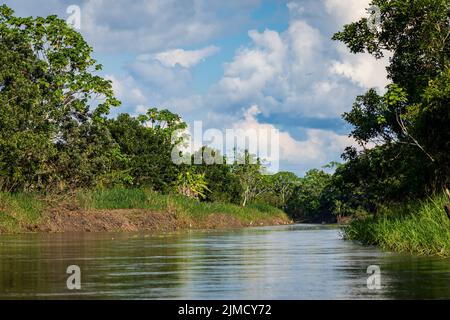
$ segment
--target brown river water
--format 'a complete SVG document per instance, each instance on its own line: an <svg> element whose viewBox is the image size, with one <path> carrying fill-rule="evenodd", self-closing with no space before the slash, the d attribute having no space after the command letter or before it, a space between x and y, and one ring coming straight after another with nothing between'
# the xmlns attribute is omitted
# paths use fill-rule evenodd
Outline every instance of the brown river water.
<svg viewBox="0 0 450 320"><path fill-rule="evenodd" d="M294 225L222 231L197 231L163 235L121 233L43 234L0 236L0 299L238 299L403 299L450 299L450 258L421 257L385 252L353 242L342 240L339 229L335 227L311 225ZM69 290L67 286L67 268L72 265L80 266L81 274L80 280L81 290ZM368 288L368 266L379 266L379 289Z"/></svg>

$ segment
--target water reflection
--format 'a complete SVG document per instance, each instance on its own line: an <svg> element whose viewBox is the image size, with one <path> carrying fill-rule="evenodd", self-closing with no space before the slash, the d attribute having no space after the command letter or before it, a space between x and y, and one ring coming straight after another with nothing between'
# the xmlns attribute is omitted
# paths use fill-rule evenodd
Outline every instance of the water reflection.
<svg viewBox="0 0 450 320"><path fill-rule="evenodd" d="M356 243L340 240L339 229L320 226L301 225L297 226L258 228L230 231L198 232L167 235L129 234L73 234L4 236L0 237L0 299L23 298L45 299L49 298L104 299L110 298L129 299L390 299L401 298L450 299L450 259L419 257L379 252L376 248L360 246ZM82 291L72 292L66 288L66 268L70 265L79 265L82 271ZM380 265L382 272L382 290L368 290L366 269L370 265Z"/></svg>

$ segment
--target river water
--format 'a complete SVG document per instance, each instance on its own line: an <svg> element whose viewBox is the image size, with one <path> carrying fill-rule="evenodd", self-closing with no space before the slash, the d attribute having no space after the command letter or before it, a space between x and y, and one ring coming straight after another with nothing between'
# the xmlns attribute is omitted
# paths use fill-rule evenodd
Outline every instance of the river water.
<svg viewBox="0 0 450 320"><path fill-rule="evenodd" d="M139 234L37 234L0 236L0 299L227 299L450 299L450 259L431 257L419 257L383 252L373 247L362 246L355 242L341 240L340 230L334 227L310 225L279 226L228 231L201 231L165 235ZM67 268L72 265L79 266L81 271L81 290L70 291L67 287ZM381 289L369 289L367 283L369 266L379 266Z"/></svg>

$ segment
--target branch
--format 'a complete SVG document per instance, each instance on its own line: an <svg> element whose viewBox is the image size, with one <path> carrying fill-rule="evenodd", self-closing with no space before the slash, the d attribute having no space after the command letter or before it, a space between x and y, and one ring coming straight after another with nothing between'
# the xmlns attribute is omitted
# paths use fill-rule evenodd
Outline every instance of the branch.
<svg viewBox="0 0 450 320"><path fill-rule="evenodd" d="M419 147L422 151L425 155L426 154L429 159L433 162L435 162L434 158L428 153L412 135L410 135L403 121L397 112L395 112L397 122L404 133L407 136L413 140L415 146Z"/></svg>

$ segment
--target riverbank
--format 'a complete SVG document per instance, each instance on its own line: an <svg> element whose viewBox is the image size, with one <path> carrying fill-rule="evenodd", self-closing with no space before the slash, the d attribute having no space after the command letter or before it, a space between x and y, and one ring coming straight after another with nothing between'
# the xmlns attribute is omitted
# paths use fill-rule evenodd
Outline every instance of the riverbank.
<svg viewBox="0 0 450 320"><path fill-rule="evenodd" d="M43 232L55 233L64 232L125 232L142 231L167 232L195 229L211 229L236 228L254 226L283 225L292 223L286 214L280 210L266 205L252 205L244 208L236 205L219 203L200 203L194 200L178 195L164 195L141 189L112 189L95 191L87 190L77 191L72 194L63 196L43 196L28 194L16 194L0 193L0 234L10 233Z"/></svg>
<svg viewBox="0 0 450 320"><path fill-rule="evenodd" d="M444 206L449 202L445 195L436 196L424 201L410 203L385 209L378 218L370 218L362 220L354 220L344 230L345 238L352 240L356 240L368 245L376 245L386 250L422 255L434 255L446 257L450 257L450 222L444 210Z"/></svg>

